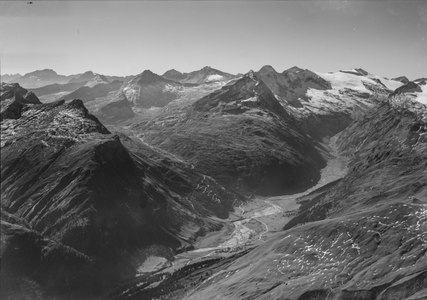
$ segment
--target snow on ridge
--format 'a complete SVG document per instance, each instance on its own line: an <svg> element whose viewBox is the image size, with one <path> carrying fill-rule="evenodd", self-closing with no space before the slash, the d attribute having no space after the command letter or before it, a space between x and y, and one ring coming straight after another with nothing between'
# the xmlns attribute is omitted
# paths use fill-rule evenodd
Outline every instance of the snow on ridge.
<svg viewBox="0 0 427 300"><path fill-rule="evenodd" d="M377 84L375 81L367 77L348 73L342 72L336 72L332 73L316 73L317 75L330 82L332 86L332 89L337 90L348 88L355 90L359 92L369 92L364 85L363 82L366 82L372 84Z"/></svg>
<svg viewBox="0 0 427 300"><path fill-rule="evenodd" d="M355 90L359 92L370 92L366 88L363 83L364 82L376 85L378 84L374 79L380 80L389 90L393 91L399 87L403 85L403 83L399 81L389 79L371 74L365 76L347 73L344 73L347 71L352 71L356 72L356 70L346 70L343 72L319 73L316 72L317 75L330 82L333 89L340 89L349 88Z"/></svg>

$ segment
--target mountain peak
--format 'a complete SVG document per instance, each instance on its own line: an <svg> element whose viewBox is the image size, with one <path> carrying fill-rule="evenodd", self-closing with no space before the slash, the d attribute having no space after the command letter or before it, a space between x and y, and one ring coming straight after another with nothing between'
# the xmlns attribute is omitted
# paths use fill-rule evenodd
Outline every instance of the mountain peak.
<svg viewBox="0 0 427 300"><path fill-rule="evenodd" d="M277 73L277 71L270 65L264 65L263 68L262 66L258 72L261 73Z"/></svg>
<svg viewBox="0 0 427 300"><path fill-rule="evenodd" d="M184 74L180 72L175 69L172 69L174 68L168 70L161 76L174 75L180 75Z"/></svg>
<svg viewBox="0 0 427 300"><path fill-rule="evenodd" d="M82 75L88 75L95 76L95 73L94 72L89 70L89 71L84 72Z"/></svg>
<svg viewBox="0 0 427 300"><path fill-rule="evenodd" d="M254 81L259 81L259 80L256 74L253 70L250 70L249 72L244 75L244 77L249 78Z"/></svg>
<svg viewBox="0 0 427 300"><path fill-rule="evenodd" d="M157 81L166 81L162 77L152 72L152 71L148 69L146 70L145 70L140 74L136 77L139 83L151 83Z"/></svg>
<svg viewBox="0 0 427 300"><path fill-rule="evenodd" d="M303 69L298 67L299 66L294 66L282 72L285 73L297 73L301 71L303 71Z"/></svg>
<svg viewBox="0 0 427 300"><path fill-rule="evenodd" d="M183 79L186 78L187 75L180 72L175 69L171 69L167 71L161 76L169 80L178 81Z"/></svg>

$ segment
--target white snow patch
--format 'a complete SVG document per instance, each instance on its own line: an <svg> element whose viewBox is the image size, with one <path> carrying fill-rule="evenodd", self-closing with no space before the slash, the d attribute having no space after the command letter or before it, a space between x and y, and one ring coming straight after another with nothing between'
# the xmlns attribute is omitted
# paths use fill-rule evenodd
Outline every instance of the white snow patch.
<svg viewBox="0 0 427 300"><path fill-rule="evenodd" d="M163 257L153 256L149 256L139 267L138 265L137 272L139 273L152 272L157 270L161 268L166 262L167 264L167 259Z"/></svg>
<svg viewBox="0 0 427 300"><path fill-rule="evenodd" d="M258 98L256 97L252 97L248 98L240 101L243 102L257 102L258 100Z"/></svg>
<svg viewBox="0 0 427 300"><path fill-rule="evenodd" d="M214 81L219 81L223 79L223 76L218 74L212 74L214 75L209 75L206 80L207 81L209 82Z"/></svg>
<svg viewBox="0 0 427 300"><path fill-rule="evenodd" d="M415 93L416 97L415 100L425 105L427 105L427 85L420 85L422 92L417 92Z"/></svg>
<svg viewBox="0 0 427 300"><path fill-rule="evenodd" d="M403 83L399 81L387 79L387 78L376 76L374 76L374 78L379 79L389 90L393 91L397 89L398 88L403 85Z"/></svg>

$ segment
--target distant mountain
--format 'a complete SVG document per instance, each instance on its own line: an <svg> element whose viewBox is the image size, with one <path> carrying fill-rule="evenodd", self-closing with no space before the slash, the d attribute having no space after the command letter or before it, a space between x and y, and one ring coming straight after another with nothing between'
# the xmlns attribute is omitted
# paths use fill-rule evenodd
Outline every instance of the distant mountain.
<svg viewBox="0 0 427 300"><path fill-rule="evenodd" d="M187 76L187 74L182 73L174 69L171 69L167 71L161 76L167 79L175 81L180 82L180 80L184 80Z"/></svg>
<svg viewBox="0 0 427 300"><path fill-rule="evenodd" d="M295 67L286 70L282 73L278 73L272 66L264 66L256 73L267 85L273 92L276 95L280 98L286 101L291 105L297 107L302 107L301 100L307 100L306 94L307 90L311 88L321 90L326 90L331 88L330 83L313 72Z"/></svg>
<svg viewBox="0 0 427 300"><path fill-rule="evenodd" d="M85 101L91 101L97 98L103 97L107 96L110 92L118 90L122 85L122 81L116 81L109 83L108 81L104 81L101 76L96 76L90 81L86 83L82 86L70 93L60 98L65 100L78 99L85 99Z"/></svg>
<svg viewBox="0 0 427 300"><path fill-rule="evenodd" d="M181 73L173 69L166 72L162 75L164 78L183 83L198 84L208 83L212 82L221 81L226 81L235 78L235 76L231 74L223 72L219 70L207 66L199 70L188 73Z"/></svg>
<svg viewBox="0 0 427 300"><path fill-rule="evenodd" d="M93 86L101 84L106 84L110 83L110 82L106 76L100 74L96 74L95 76L85 83L85 86L91 87L95 87Z"/></svg>
<svg viewBox="0 0 427 300"><path fill-rule="evenodd" d="M9 83L13 82L22 76L21 74L17 73L15 74L1 74L1 78L0 82Z"/></svg>
<svg viewBox="0 0 427 300"><path fill-rule="evenodd" d="M326 136L332 136L345 128L360 114L364 113L376 104L376 95L381 95L386 98L390 92L403 84L399 81L391 80L371 74L361 69L326 73L317 73L296 67L291 68L281 73L276 72L271 66L264 66L258 73L284 107L288 113L295 117L300 126L313 137L321 140Z"/></svg>
<svg viewBox="0 0 427 300"><path fill-rule="evenodd" d="M73 75L73 79L72 77L69 81L69 83L83 82L87 82L91 80L97 76L97 74L91 71L86 71L86 72L81 74Z"/></svg>
<svg viewBox="0 0 427 300"><path fill-rule="evenodd" d="M71 92L85 85L87 83L85 82L72 82L74 83L57 84L59 83L52 84L37 88L29 89L30 90L40 97L42 96L54 94L67 92Z"/></svg>
<svg viewBox="0 0 427 300"><path fill-rule="evenodd" d="M183 87L183 84L162 77L148 70L141 73L124 85L123 92L127 98L136 106L145 108L154 107L160 107L164 106L173 100L178 98L179 94Z"/></svg>
<svg viewBox="0 0 427 300"><path fill-rule="evenodd" d="M48 69L40 70L31 72L19 77L15 76L7 81L10 82L15 82L26 88L36 88L51 84L58 83L65 83L70 79L66 76L57 74L54 70Z"/></svg>

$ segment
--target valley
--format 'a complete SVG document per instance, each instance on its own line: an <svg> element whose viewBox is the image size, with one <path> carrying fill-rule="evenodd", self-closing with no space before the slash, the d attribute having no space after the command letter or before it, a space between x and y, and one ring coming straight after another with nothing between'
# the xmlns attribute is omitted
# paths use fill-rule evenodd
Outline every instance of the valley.
<svg viewBox="0 0 427 300"><path fill-rule="evenodd" d="M1 85L2 185L2 271L3 296L62 299L291 299L404 299L420 293L421 300L426 286L427 178L426 134L427 111L423 102L425 83L422 79L406 83L377 76L360 68L328 73L318 73L296 67L278 72L270 66L235 76L209 67L188 73L171 70L160 76L148 70L134 76L118 78L87 72L71 78L60 76L57 83L49 71L49 85L29 89L10 83Z"/></svg>

